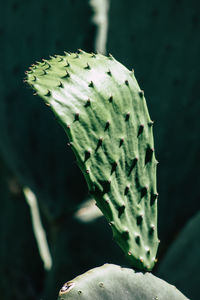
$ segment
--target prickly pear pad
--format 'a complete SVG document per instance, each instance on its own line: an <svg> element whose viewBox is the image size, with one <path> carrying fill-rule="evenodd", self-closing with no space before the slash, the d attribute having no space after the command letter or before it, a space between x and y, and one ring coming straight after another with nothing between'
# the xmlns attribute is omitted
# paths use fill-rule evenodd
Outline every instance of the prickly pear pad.
<svg viewBox="0 0 200 300"><path fill-rule="evenodd" d="M80 50L79 53L67 54L60 56L56 56L32 66L27 73L27 81L52 110L64 128L69 138L69 145L75 153L78 164L86 179L90 192L95 198L99 207L107 219L112 229L114 238L125 253L134 267L151 270L155 263L158 244L157 229L157 214L156 163L153 144L152 122L149 116L143 91L140 90L133 71L130 71L111 56L107 57L99 54L89 54Z"/></svg>
<svg viewBox="0 0 200 300"><path fill-rule="evenodd" d="M175 287L148 272L144 273L140 272L136 272L132 269L127 268L123 268L117 265L110 264L106 264L102 266L92 269L85 273L64 284L60 291L58 300L69 300L73 299L86 300L100 299L107 300L117 300L121 299L132 300L136 300L141 299L145 300L154 299L164 300L168 299L179 300L187 300L187 298Z"/></svg>

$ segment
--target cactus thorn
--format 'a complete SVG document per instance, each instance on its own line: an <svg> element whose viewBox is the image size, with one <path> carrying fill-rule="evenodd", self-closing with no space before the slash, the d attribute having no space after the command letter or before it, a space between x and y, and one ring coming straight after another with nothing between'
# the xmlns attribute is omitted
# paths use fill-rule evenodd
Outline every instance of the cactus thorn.
<svg viewBox="0 0 200 300"><path fill-rule="evenodd" d="M62 87L63 88L64 87L62 82L60 81L58 85L58 87Z"/></svg>
<svg viewBox="0 0 200 300"><path fill-rule="evenodd" d="M91 82L87 85L90 87L94 87L94 85L93 81L89 81Z"/></svg>
<svg viewBox="0 0 200 300"><path fill-rule="evenodd" d="M141 198L142 198L147 194L148 188L147 186L146 186L142 188L141 191Z"/></svg>
<svg viewBox="0 0 200 300"><path fill-rule="evenodd" d="M112 94L109 98L109 99L110 104L113 100L113 98Z"/></svg>
<svg viewBox="0 0 200 300"><path fill-rule="evenodd" d="M125 80L125 83L128 87L129 85L129 81L127 80Z"/></svg>
<svg viewBox="0 0 200 300"><path fill-rule="evenodd" d="M105 131L109 128L110 124L110 121L107 121L105 127Z"/></svg>
<svg viewBox="0 0 200 300"><path fill-rule="evenodd" d="M46 59L42 59L43 63L49 65L50 65L48 61Z"/></svg>
<svg viewBox="0 0 200 300"><path fill-rule="evenodd" d="M49 67L47 68L48 70L51 66L47 60L45 59L43 59L44 63Z"/></svg>
<svg viewBox="0 0 200 300"><path fill-rule="evenodd" d="M51 92L48 88L47 93L46 93L43 95L49 97L51 94Z"/></svg>
<svg viewBox="0 0 200 300"><path fill-rule="evenodd" d="M127 185L125 188L124 194L127 195L129 191L130 187L130 185Z"/></svg>
<svg viewBox="0 0 200 300"><path fill-rule="evenodd" d="M143 218L143 214L140 214L138 217L137 215L136 222L138 226L142 224Z"/></svg>
<svg viewBox="0 0 200 300"><path fill-rule="evenodd" d="M138 161L138 157L135 157L132 161L128 175L129 177L132 171L136 165L136 164Z"/></svg>
<svg viewBox="0 0 200 300"><path fill-rule="evenodd" d="M135 237L135 240L138 245L140 244L140 235L138 233Z"/></svg>
<svg viewBox="0 0 200 300"><path fill-rule="evenodd" d="M122 234L124 239L127 240L129 239L129 230L127 229L125 229Z"/></svg>
<svg viewBox="0 0 200 300"><path fill-rule="evenodd" d="M151 194L150 205L152 206L155 202L158 197L158 193L153 193L155 194Z"/></svg>
<svg viewBox="0 0 200 300"><path fill-rule="evenodd" d="M100 137L99 140L99 142L102 146L103 138L104 137Z"/></svg>
<svg viewBox="0 0 200 300"><path fill-rule="evenodd" d="M58 55L55 55L55 59L56 57L58 62L59 62L63 60L63 58ZM59 59L59 60L58 61L58 59Z"/></svg>
<svg viewBox="0 0 200 300"><path fill-rule="evenodd" d="M137 134L138 138L143 131L144 129L144 124L140 124L139 126L138 135Z"/></svg>
<svg viewBox="0 0 200 300"><path fill-rule="evenodd" d="M116 169L118 164L119 163L115 161L115 162L112 163L111 175L114 171L116 171Z"/></svg>
<svg viewBox="0 0 200 300"><path fill-rule="evenodd" d="M103 137L100 137L98 140L97 146L95 151L97 151L98 150L100 146L102 146L103 141Z"/></svg>
<svg viewBox="0 0 200 300"><path fill-rule="evenodd" d="M65 73L66 74L60 77L62 78L69 78L70 76L69 72L66 70Z"/></svg>
<svg viewBox="0 0 200 300"><path fill-rule="evenodd" d="M79 119L79 113L77 113L79 112L75 113L75 121L78 121Z"/></svg>
<svg viewBox="0 0 200 300"><path fill-rule="evenodd" d="M125 117L125 120L128 121L130 117L130 112L128 112Z"/></svg>
<svg viewBox="0 0 200 300"><path fill-rule="evenodd" d="M124 142L124 138L121 138L120 141L120 148Z"/></svg>
<svg viewBox="0 0 200 300"><path fill-rule="evenodd" d="M85 104L85 108L86 107L90 106L91 102L90 98L89 100L88 98Z"/></svg>
<svg viewBox="0 0 200 300"><path fill-rule="evenodd" d="M142 90L140 92L139 90L139 95L142 99L144 95L144 91Z"/></svg>
<svg viewBox="0 0 200 300"><path fill-rule="evenodd" d="M34 76L30 79L33 81L36 81L36 76Z"/></svg>
<svg viewBox="0 0 200 300"><path fill-rule="evenodd" d="M70 76L69 72L67 70L66 72L66 76L65 74L64 78L65 76L69 78Z"/></svg>
<svg viewBox="0 0 200 300"><path fill-rule="evenodd" d="M150 249L148 247L146 250L147 255L150 255Z"/></svg>
<svg viewBox="0 0 200 300"><path fill-rule="evenodd" d="M92 58L96 58L96 54L94 53L92 53L91 56Z"/></svg>
<svg viewBox="0 0 200 300"><path fill-rule="evenodd" d="M109 53L109 59L114 60L114 56L113 58L112 54Z"/></svg>
<svg viewBox="0 0 200 300"><path fill-rule="evenodd" d="M124 204L119 207L118 208L118 218L120 218L122 214L123 214L125 209L125 205Z"/></svg>
<svg viewBox="0 0 200 300"><path fill-rule="evenodd" d="M153 154L154 152L154 148L152 148L148 146L148 148L146 150L145 161L145 165L150 162L152 161Z"/></svg>
<svg viewBox="0 0 200 300"><path fill-rule="evenodd" d="M65 51L64 52L65 56L70 56L70 53L69 53Z"/></svg>
<svg viewBox="0 0 200 300"><path fill-rule="evenodd" d="M154 123L154 121L152 120L147 124L151 127L152 127Z"/></svg>
<svg viewBox="0 0 200 300"><path fill-rule="evenodd" d="M65 67L70 67L70 65L68 61L69 60L66 60L66 64Z"/></svg>
<svg viewBox="0 0 200 300"><path fill-rule="evenodd" d="M85 162L89 159L91 155L91 151L90 150L86 150L85 153L85 161L84 159Z"/></svg>
<svg viewBox="0 0 200 300"><path fill-rule="evenodd" d="M112 75L111 70L110 72L110 68L106 73L110 76Z"/></svg>
<svg viewBox="0 0 200 300"><path fill-rule="evenodd" d="M151 236L154 232L155 230L155 225L153 224L150 225L150 229L149 232Z"/></svg>
<svg viewBox="0 0 200 300"><path fill-rule="evenodd" d="M83 68L85 69L89 69L87 70L91 69L90 65L87 63L85 67Z"/></svg>

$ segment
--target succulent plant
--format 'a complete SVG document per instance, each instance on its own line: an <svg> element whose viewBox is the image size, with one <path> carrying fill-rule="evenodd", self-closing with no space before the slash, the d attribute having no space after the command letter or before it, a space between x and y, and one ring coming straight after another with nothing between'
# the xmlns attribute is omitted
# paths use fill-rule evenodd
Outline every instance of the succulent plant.
<svg viewBox="0 0 200 300"><path fill-rule="evenodd" d="M83 173L87 182L90 193L95 197L98 206L102 211L111 226L114 238L126 254L133 266L142 269L152 269L156 261L156 253L159 242L157 236L157 209L156 168L157 162L155 158L152 128L153 123L149 116L143 91L139 87L133 72L128 70L111 56L107 57L99 54L89 54L80 50L79 53L59 55L32 66L27 73L27 81L44 100L54 113L68 135L69 143L77 158L77 162Z"/></svg>
<svg viewBox="0 0 200 300"><path fill-rule="evenodd" d="M147 272L148 273L135 272L134 270L111 264L105 264L105 265L98 267L87 272L64 284L60 291L58 300L68 300L72 299L91 300L95 299L98 300L102 299L109 300L119 299L134 300L140 299L145 300L153 299L156 300L165 300L169 299L178 300L182 300L187 299L184 295L173 286Z"/></svg>

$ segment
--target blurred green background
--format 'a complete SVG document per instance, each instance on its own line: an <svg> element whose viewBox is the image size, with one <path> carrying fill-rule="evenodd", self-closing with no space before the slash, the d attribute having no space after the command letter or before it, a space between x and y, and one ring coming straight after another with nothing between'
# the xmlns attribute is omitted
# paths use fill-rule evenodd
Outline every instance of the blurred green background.
<svg viewBox="0 0 200 300"><path fill-rule="evenodd" d="M62 0L56 1L8 0L1 3L0 18L0 203L0 299L9 300L17 300L56 299L59 290L64 282L91 268L107 262L119 264L126 264L123 254L112 240L111 232L102 216L91 210L93 203L81 208L89 197L85 181L67 144L67 137L53 115L23 82L24 72L36 61L64 51L73 52L80 48L86 51L110 53L128 68L134 68L137 80L144 91L151 117L155 122L154 131L156 156L160 163L158 167L159 217L159 236L161 240L157 266L153 272L170 283L174 284L191 299L199 299L198 292L200 261L200 218L198 213L200 209L199 179L200 155L200 78L199 74L200 60L200 2L196 0L139 1L131 0ZM30 211L22 190L27 185L36 195L43 225L45 229L53 263L51 270L45 270L38 249L32 226Z"/></svg>

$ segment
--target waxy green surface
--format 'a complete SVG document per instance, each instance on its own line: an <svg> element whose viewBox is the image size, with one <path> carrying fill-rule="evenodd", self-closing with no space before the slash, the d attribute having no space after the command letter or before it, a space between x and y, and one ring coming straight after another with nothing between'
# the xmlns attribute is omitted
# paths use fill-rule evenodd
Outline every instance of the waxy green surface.
<svg viewBox="0 0 200 300"><path fill-rule="evenodd" d="M69 143L77 158L77 162L85 177L91 194L95 197L97 204L107 219L112 229L114 238L125 253L134 267L151 270L155 263L158 244L157 229L157 206L156 169L157 162L155 158L152 128L153 123L149 116L143 91L139 88L133 72L124 67L111 56L107 57L99 54L91 54L81 51L77 53L71 54L66 53L62 56L56 56L32 66L27 73L27 81L52 110L68 135Z"/></svg>
<svg viewBox="0 0 200 300"><path fill-rule="evenodd" d="M129 300L140 300L138 299L147 300L167 300L171 299L176 300L186 300L187 298L175 287L149 273L135 272L134 270L127 268L123 268L117 265L109 264L104 265L93 269L64 284L60 291L58 300L68 300L72 299L74 300L78 299L85 300L98 300L102 299L107 300L116 300L120 299Z"/></svg>

